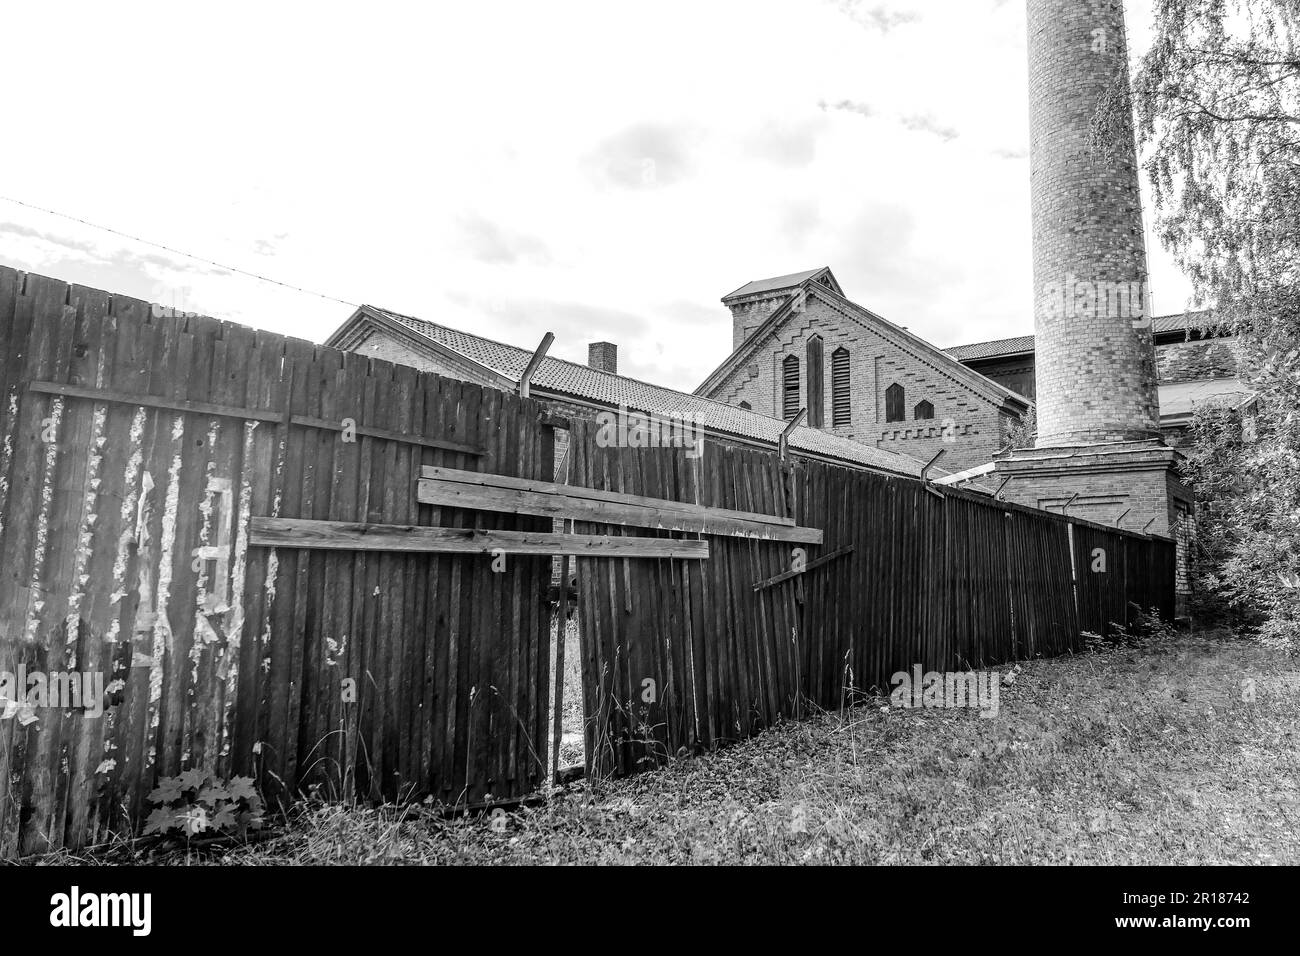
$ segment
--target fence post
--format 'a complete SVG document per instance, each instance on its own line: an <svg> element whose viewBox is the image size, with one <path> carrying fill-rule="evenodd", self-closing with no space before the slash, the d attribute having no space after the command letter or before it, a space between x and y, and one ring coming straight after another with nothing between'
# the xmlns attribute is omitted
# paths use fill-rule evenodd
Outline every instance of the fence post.
<svg viewBox="0 0 1300 956"><path fill-rule="evenodd" d="M780 461L786 461L788 453L788 440L790 435L796 427L798 427L806 415L808 409L804 406L798 412L790 421L783 431L778 441L778 450Z"/></svg>

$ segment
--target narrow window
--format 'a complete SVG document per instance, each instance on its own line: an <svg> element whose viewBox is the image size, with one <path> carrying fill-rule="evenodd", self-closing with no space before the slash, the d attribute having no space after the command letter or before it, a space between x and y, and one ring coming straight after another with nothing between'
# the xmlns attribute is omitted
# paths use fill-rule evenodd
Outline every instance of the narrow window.
<svg viewBox="0 0 1300 956"><path fill-rule="evenodd" d="M788 355L782 362L782 411L784 419L789 420L796 415L800 407L800 400L799 361L796 355Z"/></svg>
<svg viewBox="0 0 1300 956"><path fill-rule="evenodd" d="M824 424L824 379L823 346L822 339L815 335L808 340L806 347L807 371L807 404L808 412L806 425L821 428Z"/></svg>
<svg viewBox="0 0 1300 956"><path fill-rule="evenodd" d="M850 386L850 353L845 347L839 347L832 353L832 424L836 427L849 425L851 421Z"/></svg>
<svg viewBox="0 0 1300 956"><path fill-rule="evenodd" d="M934 415L933 405L927 400L923 400L914 407L914 420L933 419Z"/></svg>
<svg viewBox="0 0 1300 956"><path fill-rule="evenodd" d="M894 383L885 390L886 422L905 421L905 400L903 387L899 383Z"/></svg>

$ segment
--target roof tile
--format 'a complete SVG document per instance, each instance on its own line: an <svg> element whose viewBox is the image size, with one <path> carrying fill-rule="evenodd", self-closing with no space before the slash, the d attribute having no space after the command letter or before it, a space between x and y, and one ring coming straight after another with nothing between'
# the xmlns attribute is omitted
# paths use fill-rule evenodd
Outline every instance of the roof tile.
<svg viewBox="0 0 1300 956"><path fill-rule="evenodd" d="M776 445L786 422L724 403L548 356L541 361L531 380L535 387L614 407L625 405L632 409L656 415L689 419L709 430ZM519 379L532 355L531 351L416 318L369 305L364 307L509 378ZM790 448L858 465L904 475L919 476L922 463L916 459L802 425L790 435Z"/></svg>
<svg viewBox="0 0 1300 956"><path fill-rule="evenodd" d="M951 347L943 350L961 362L1027 353L1034 351L1034 335L1024 335L1013 337ZM1213 313L1209 311L1198 311L1155 317L1152 321L1152 334L1161 334L1184 329L1209 329L1214 327Z"/></svg>

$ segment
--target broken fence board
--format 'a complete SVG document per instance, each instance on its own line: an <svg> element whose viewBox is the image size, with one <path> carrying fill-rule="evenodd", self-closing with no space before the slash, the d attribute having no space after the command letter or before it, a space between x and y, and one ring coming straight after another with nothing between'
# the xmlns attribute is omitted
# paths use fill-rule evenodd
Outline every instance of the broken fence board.
<svg viewBox="0 0 1300 956"><path fill-rule="evenodd" d="M421 552L468 553L490 553L497 549L513 554L704 559L710 555L707 541L507 531L338 522L323 520L252 517L249 544L264 547Z"/></svg>

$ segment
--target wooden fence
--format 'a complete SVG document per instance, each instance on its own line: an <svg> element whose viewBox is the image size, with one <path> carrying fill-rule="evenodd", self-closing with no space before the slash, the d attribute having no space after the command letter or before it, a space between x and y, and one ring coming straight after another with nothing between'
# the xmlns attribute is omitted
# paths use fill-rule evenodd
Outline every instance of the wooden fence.
<svg viewBox="0 0 1300 956"><path fill-rule="evenodd" d="M551 528L545 519L425 506L414 495L423 467L453 467L528 478L551 477L553 432L537 402L208 318L155 318L143 302L0 268L0 672L100 672L110 701L102 717L49 707L0 720L0 857L90 843L142 821L155 780L197 766L219 777L252 775L267 799L286 799L318 784L326 794L474 801L525 794L541 784L549 698L549 556L511 554L510 574L492 573L488 556L257 547L255 517L533 532Z"/></svg>
<svg viewBox="0 0 1300 956"><path fill-rule="evenodd" d="M807 461L783 462L774 454L707 444L704 455L691 460L679 448L598 448L593 427L575 422L570 444L572 484L794 518L798 525L825 529L821 546L711 536L709 561L600 562L578 558L578 586L589 770L624 775L682 751L693 752L749 736L781 716L799 716L810 704L833 709L871 688L890 690L890 676L919 664L926 670L976 669L1021 658L1056 655L1079 648L1081 629L1107 635L1113 622L1131 623L1136 609L1156 608L1168 619L1173 615L1174 544L990 499L973 493Z"/></svg>
<svg viewBox="0 0 1300 956"><path fill-rule="evenodd" d="M0 267L0 675L82 673L103 677L105 710L0 701L0 858L84 845L139 827L158 779L196 767L218 779L251 776L265 798L283 803L317 787L324 795L473 804L534 792L545 776L552 665L548 597L552 554L577 554L588 760L593 772L629 773L673 755L743 738L812 704L833 708L915 663L941 671L1075 649L1081 628L1103 632L1135 604L1172 613L1173 545L956 491L709 442L701 459L680 448L600 448L594 423L571 421L569 487L552 484L554 417L532 400L212 319L155 317L146 303ZM552 534L552 519L569 519L580 534Z"/></svg>

